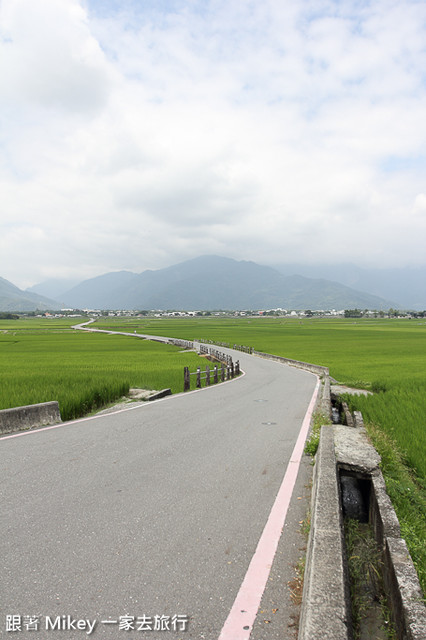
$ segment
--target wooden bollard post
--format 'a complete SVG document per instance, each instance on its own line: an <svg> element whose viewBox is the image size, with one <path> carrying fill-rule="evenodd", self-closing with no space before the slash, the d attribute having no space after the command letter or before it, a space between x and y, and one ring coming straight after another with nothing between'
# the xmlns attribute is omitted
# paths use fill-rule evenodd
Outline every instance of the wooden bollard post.
<svg viewBox="0 0 426 640"><path fill-rule="evenodd" d="M221 379L223 383L225 380L225 365L222 361L221 366Z"/></svg>
<svg viewBox="0 0 426 640"><path fill-rule="evenodd" d="M218 370L217 363L214 367L214 383L217 384L218 382Z"/></svg>
<svg viewBox="0 0 426 640"><path fill-rule="evenodd" d="M235 364L235 376L238 376L240 373L240 369L239 360L237 360Z"/></svg>
<svg viewBox="0 0 426 640"><path fill-rule="evenodd" d="M184 392L190 390L190 374L189 369L188 367L184 367Z"/></svg>
<svg viewBox="0 0 426 640"><path fill-rule="evenodd" d="M206 386L210 386L210 369L208 365L206 365Z"/></svg>
<svg viewBox="0 0 426 640"><path fill-rule="evenodd" d="M234 376L234 364L232 360L231 361L231 366L230 364L231 372L231 377L233 380Z"/></svg>
<svg viewBox="0 0 426 640"><path fill-rule="evenodd" d="M201 371L199 366L197 369L196 386L196 388L201 388Z"/></svg>

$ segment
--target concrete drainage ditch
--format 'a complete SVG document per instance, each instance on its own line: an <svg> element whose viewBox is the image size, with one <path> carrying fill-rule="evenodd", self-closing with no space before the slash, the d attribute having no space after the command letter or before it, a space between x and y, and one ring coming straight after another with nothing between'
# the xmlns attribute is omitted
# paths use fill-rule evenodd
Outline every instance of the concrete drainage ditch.
<svg viewBox="0 0 426 640"><path fill-rule="evenodd" d="M350 414L348 408L334 398L332 417L334 425L322 427L319 446L314 467L311 513L311 527L308 544L299 635L299 640L325 639L346 640L390 637L382 630L388 625L388 612L398 640L426 640L426 612L417 575L404 540L400 536L399 522L385 488L385 483L379 467L380 457L367 439L361 413ZM353 559L364 563L360 570L351 566ZM362 615L357 616L356 607L362 607ZM336 424L337 416L347 424ZM362 581L357 580L357 573L363 575Z"/></svg>

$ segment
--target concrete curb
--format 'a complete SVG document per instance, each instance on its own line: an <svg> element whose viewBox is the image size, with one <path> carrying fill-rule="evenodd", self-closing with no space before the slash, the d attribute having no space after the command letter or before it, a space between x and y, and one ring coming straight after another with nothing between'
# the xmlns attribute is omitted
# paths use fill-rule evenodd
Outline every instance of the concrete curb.
<svg viewBox="0 0 426 640"><path fill-rule="evenodd" d="M155 400L160 399L167 396L172 394L171 390L170 388L166 388L150 395L146 398L147 401L151 401Z"/></svg>
<svg viewBox="0 0 426 640"><path fill-rule="evenodd" d="M426 610L423 600L418 578L404 539L398 538L386 537L384 553L385 575L385 582L390 594L390 598L392 602L392 608L395 613L394 622L397 632L398 638L410 640L424 640L426 636Z"/></svg>
<svg viewBox="0 0 426 640"><path fill-rule="evenodd" d="M285 364L302 368L312 372L320 376L329 374L329 369L323 366L317 365L283 357L265 353L253 350L253 355L281 362Z"/></svg>
<svg viewBox="0 0 426 640"><path fill-rule="evenodd" d="M323 383L321 392L321 396L318 403L317 409L321 414L330 418L331 416L331 408L330 383L329 371L327 368L323 375L322 380Z"/></svg>
<svg viewBox="0 0 426 640"><path fill-rule="evenodd" d="M0 410L0 433L7 433L55 424L62 422L58 401L48 402L2 410Z"/></svg>
<svg viewBox="0 0 426 640"><path fill-rule="evenodd" d="M341 511L336 462L334 448L334 435L332 426L322 426L320 440L315 463L311 504L311 526L308 542L299 633L298 640L310 640L317 638L335 640L347 640L351 637L350 624L346 603L348 599L348 582L345 569Z"/></svg>

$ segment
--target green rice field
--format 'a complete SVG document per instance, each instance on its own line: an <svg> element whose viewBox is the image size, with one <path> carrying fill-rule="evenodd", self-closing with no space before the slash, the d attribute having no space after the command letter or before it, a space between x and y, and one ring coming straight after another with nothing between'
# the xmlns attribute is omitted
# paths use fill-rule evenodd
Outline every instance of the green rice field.
<svg viewBox="0 0 426 640"><path fill-rule="evenodd" d="M137 338L84 332L69 329L74 320L32 320L0 321L0 409L54 400L58 400L62 418L67 420L85 415L114 401L126 394L131 387L157 390L170 387L173 393L183 391L183 367L188 366L194 371L203 361L193 352L182 353L179 348Z"/></svg>

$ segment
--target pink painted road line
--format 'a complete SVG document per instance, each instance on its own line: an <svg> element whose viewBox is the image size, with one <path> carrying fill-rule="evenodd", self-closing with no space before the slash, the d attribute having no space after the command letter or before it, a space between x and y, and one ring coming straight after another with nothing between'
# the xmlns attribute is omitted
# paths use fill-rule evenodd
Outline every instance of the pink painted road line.
<svg viewBox="0 0 426 640"><path fill-rule="evenodd" d="M219 640L248 640L250 636L263 593L267 582L286 517L299 469L305 443L318 394L320 383L319 378L305 416L282 483L255 552L236 598L226 621L219 636Z"/></svg>

